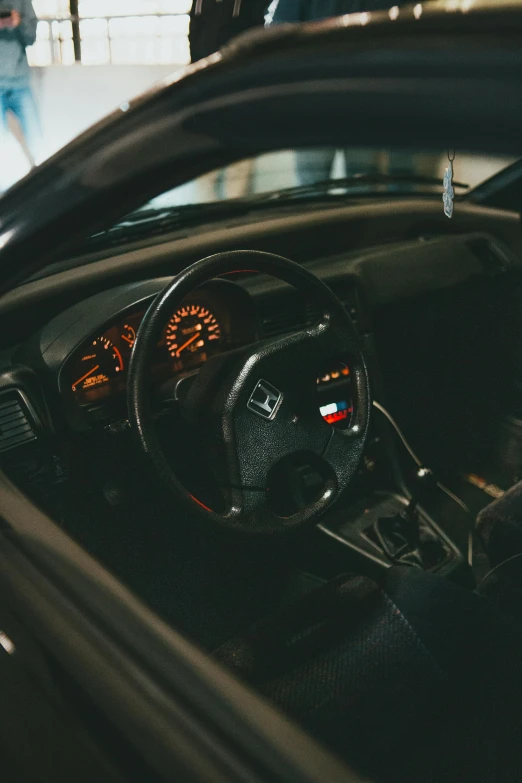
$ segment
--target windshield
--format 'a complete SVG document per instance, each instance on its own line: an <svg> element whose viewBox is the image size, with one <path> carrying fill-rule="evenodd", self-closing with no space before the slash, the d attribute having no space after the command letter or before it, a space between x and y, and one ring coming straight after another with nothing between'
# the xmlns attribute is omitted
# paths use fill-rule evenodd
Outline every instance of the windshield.
<svg viewBox="0 0 522 783"><path fill-rule="evenodd" d="M190 205L201 205L280 192L289 189L304 189L310 197L314 195L314 185L342 185L342 192L376 194L380 192L401 194L429 192L440 188L445 169L448 164L447 152L397 151L366 149L351 149L315 148L296 151L282 150L247 159L205 175L162 194L143 205L142 210L155 210ZM458 196L472 189L514 162L514 158L488 157L459 153L454 162L454 176ZM329 193L335 195L335 188L328 188Z"/></svg>
<svg viewBox="0 0 522 783"><path fill-rule="evenodd" d="M442 199L444 171L448 165L448 149L437 152L413 151L393 151L382 149L341 149L320 147L300 150L280 150L248 158L206 174L173 189L167 190L124 217L117 223L90 238L86 250L96 250L150 238L156 240L169 233L230 217L248 216L255 211L280 209L285 205L300 204L337 203L347 200L409 197ZM454 172L453 183L456 199L463 196L514 162L516 158L480 156L459 152L453 161Z"/></svg>
<svg viewBox="0 0 522 783"><path fill-rule="evenodd" d="M117 222L92 236L79 251L82 259L70 258L47 267L31 279L36 279L85 263L84 253L96 253L93 259L110 249L137 241L161 242L164 236L231 217L248 220L255 213L261 214L289 208L342 203L408 197L438 199L442 210L443 175L448 163L448 152L402 151L366 149L322 148L295 150L285 149L258 155L206 174L173 189L166 190ZM457 200L513 163L516 159L473 155L458 151L454 161L454 189Z"/></svg>

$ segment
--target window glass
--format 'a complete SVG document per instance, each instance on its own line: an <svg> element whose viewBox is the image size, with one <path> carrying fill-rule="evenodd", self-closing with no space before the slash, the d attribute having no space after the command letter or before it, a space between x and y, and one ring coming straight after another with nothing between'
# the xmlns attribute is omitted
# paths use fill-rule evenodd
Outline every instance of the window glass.
<svg viewBox="0 0 522 783"><path fill-rule="evenodd" d="M105 16L123 16L157 14L188 14L190 10L191 4L190 0L80 0L79 5L79 17Z"/></svg>
<svg viewBox="0 0 522 783"><path fill-rule="evenodd" d="M40 19L45 18L50 18L65 17L69 16L70 11L69 6L69 0L33 0L33 6L36 14Z"/></svg>
<svg viewBox="0 0 522 783"><path fill-rule="evenodd" d="M295 194L288 192L282 203L286 203L289 196L299 197L305 195L311 199L326 192L331 198L358 195L372 198L384 195L389 197L413 194L424 196L442 196L442 180L447 163L447 151L434 152L397 150L314 148L310 149L274 151L231 164L164 193L146 204L144 208L162 209L186 205L205 204L296 189ZM464 194L512 163L516 159L491 156L478 156L460 151L455 163L454 187L457 197Z"/></svg>
<svg viewBox="0 0 522 783"><path fill-rule="evenodd" d="M79 0L81 62L85 65L102 65L106 64L127 65L184 65L190 61L188 35L191 0ZM35 0L34 5L39 20L36 43L27 50L31 66L72 65L75 61L73 33L68 0Z"/></svg>

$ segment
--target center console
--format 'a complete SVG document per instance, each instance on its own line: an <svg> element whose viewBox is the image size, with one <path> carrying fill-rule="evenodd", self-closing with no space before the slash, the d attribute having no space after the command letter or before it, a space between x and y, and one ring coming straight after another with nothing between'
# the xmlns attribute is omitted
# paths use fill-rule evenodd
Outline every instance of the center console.
<svg viewBox="0 0 522 783"><path fill-rule="evenodd" d="M431 513L432 502L441 491L436 479L430 470L411 461L411 470L404 470L396 448L402 448L397 435L381 406L377 405L373 410L369 436L363 460L356 479L345 502L327 515L318 528L323 540L314 539L314 546L325 547L327 561L331 556L334 563L342 563L343 570L372 573L396 565L404 565L469 579L469 575L462 552L445 529L444 520ZM335 427L344 428L348 426L352 409L351 404L349 370L337 367L318 378L318 395L321 414ZM376 363L372 340L368 337L366 346L374 394L381 395L378 366L370 367Z"/></svg>

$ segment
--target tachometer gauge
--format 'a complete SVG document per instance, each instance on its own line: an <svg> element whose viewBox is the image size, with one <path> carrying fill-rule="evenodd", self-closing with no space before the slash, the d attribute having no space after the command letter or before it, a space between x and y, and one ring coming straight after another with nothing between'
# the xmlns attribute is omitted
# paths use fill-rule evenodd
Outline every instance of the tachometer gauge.
<svg viewBox="0 0 522 783"><path fill-rule="evenodd" d="M128 344L131 350L134 344L136 338L136 334L135 330L131 325L125 324L123 328L123 331L121 335L121 339Z"/></svg>
<svg viewBox="0 0 522 783"><path fill-rule="evenodd" d="M165 336L167 346L171 357L175 359L175 369L181 369L203 363L218 345L221 337L221 328L215 316L205 306L196 304L189 304L180 308L173 316L166 327Z"/></svg>
<svg viewBox="0 0 522 783"><path fill-rule="evenodd" d="M95 339L80 360L75 363L72 387L73 392L88 390L107 383L124 369L124 363L120 352L110 339L102 336Z"/></svg>

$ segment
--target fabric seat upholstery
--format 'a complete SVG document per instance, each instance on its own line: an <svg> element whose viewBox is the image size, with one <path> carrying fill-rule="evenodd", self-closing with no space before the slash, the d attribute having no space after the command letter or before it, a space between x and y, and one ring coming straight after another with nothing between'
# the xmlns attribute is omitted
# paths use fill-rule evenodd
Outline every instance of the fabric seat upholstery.
<svg viewBox="0 0 522 783"><path fill-rule="evenodd" d="M518 626L486 598L433 575L413 568L392 568L385 574L381 585L364 577L342 577L321 587L222 646L216 654L219 659L373 781L453 781L479 783L522 780L522 637Z"/></svg>

